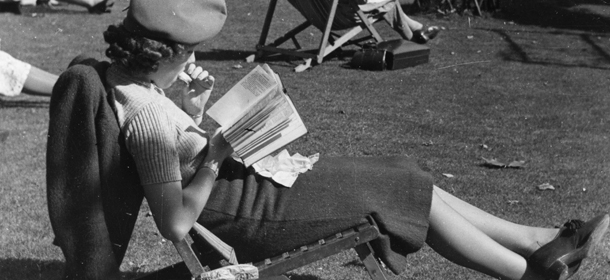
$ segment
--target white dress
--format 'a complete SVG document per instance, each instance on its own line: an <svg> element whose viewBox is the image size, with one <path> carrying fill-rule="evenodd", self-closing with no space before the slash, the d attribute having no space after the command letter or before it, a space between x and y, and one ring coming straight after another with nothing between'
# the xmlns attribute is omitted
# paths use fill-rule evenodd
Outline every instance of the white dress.
<svg viewBox="0 0 610 280"><path fill-rule="evenodd" d="M0 95L9 96L15 96L20 94L22 90L31 68L30 64L23 62L14 58L6 52L0 51Z"/></svg>

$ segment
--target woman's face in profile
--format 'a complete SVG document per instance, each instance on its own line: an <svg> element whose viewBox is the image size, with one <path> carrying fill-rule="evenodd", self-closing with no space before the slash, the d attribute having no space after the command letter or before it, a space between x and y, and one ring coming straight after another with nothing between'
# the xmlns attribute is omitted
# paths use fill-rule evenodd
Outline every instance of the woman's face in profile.
<svg viewBox="0 0 610 280"><path fill-rule="evenodd" d="M173 58L160 61L159 66L156 72L152 73L150 77L155 84L157 86L163 89L169 88L177 79L179 73L185 70L186 65L190 64L195 62L195 58L194 51L195 46L190 46L192 47L187 47L186 52L179 56Z"/></svg>

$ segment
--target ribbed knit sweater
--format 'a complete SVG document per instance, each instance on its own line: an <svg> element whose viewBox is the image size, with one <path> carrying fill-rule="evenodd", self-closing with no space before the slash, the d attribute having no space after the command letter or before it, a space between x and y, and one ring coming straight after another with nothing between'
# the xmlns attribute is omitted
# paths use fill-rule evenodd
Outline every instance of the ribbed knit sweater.
<svg viewBox="0 0 610 280"><path fill-rule="evenodd" d="M108 85L115 94L115 103L120 127L125 136L126 147L134 159L142 185L181 181L184 188L192 179L199 165L203 160L207 151L208 134L197 126L195 122L171 100L165 96L164 91L151 83L147 83L133 78L118 65L110 65L106 76Z"/></svg>

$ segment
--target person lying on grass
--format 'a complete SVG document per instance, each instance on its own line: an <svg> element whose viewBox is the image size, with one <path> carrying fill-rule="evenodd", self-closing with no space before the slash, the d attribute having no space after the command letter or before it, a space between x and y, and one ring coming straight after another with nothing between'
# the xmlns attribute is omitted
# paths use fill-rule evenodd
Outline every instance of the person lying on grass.
<svg viewBox="0 0 610 280"><path fill-rule="evenodd" d="M214 77L195 64L194 50L198 43L211 38L219 32L225 20L226 10L224 0L132 0L126 17L122 23L109 26L103 35L109 46L105 54L113 61L103 76L108 90L113 93L119 125L128 151L133 158L143 190L158 229L165 238L174 242L181 241L197 221L234 248L242 263L252 262L282 253L361 224L370 218L379 228L381 235L372 244L382 261L395 273L401 273L406 267L406 255L417 251L426 243L442 256L455 263L499 279L567 279L579 269L582 262L600 241L607 230L610 218L607 214L600 214L586 222L571 220L560 228L547 228L522 225L495 217L435 186L431 175L421 170L411 157L321 157L312 170L300 175L291 188L286 188L256 173L231 157L232 150L219 131L209 133L199 128L206 104L214 85ZM163 89L170 87L184 71L193 79L179 107L165 96ZM62 241L64 254L72 245ZM75 188L67 192L83 191Z"/></svg>
<svg viewBox="0 0 610 280"><path fill-rule="evenodd" d="M58 78L58 76L38 68L26 62L17 59L4 51L0 51L0 95L7 96L16 96L22 93L45 96L50 96L54 85Z"/></svg>

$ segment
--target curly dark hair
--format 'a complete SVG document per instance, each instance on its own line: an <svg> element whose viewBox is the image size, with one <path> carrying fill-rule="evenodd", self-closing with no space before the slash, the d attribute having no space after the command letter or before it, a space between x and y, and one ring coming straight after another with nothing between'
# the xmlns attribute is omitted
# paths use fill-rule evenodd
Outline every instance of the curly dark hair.
<svg viewBox="0 0 610 280"><path fill-rule="evenodd" d="M122 24L110 25L103 34L105 40L109 45L106 51L106 56L116 63L123 66L128 69L133 73L142 73L146 74L153 73L158 69L159 62L164 59L171 59L185 52L186 45L169 41L155 40L140 36L129 32L124 28Z"/></svg>

